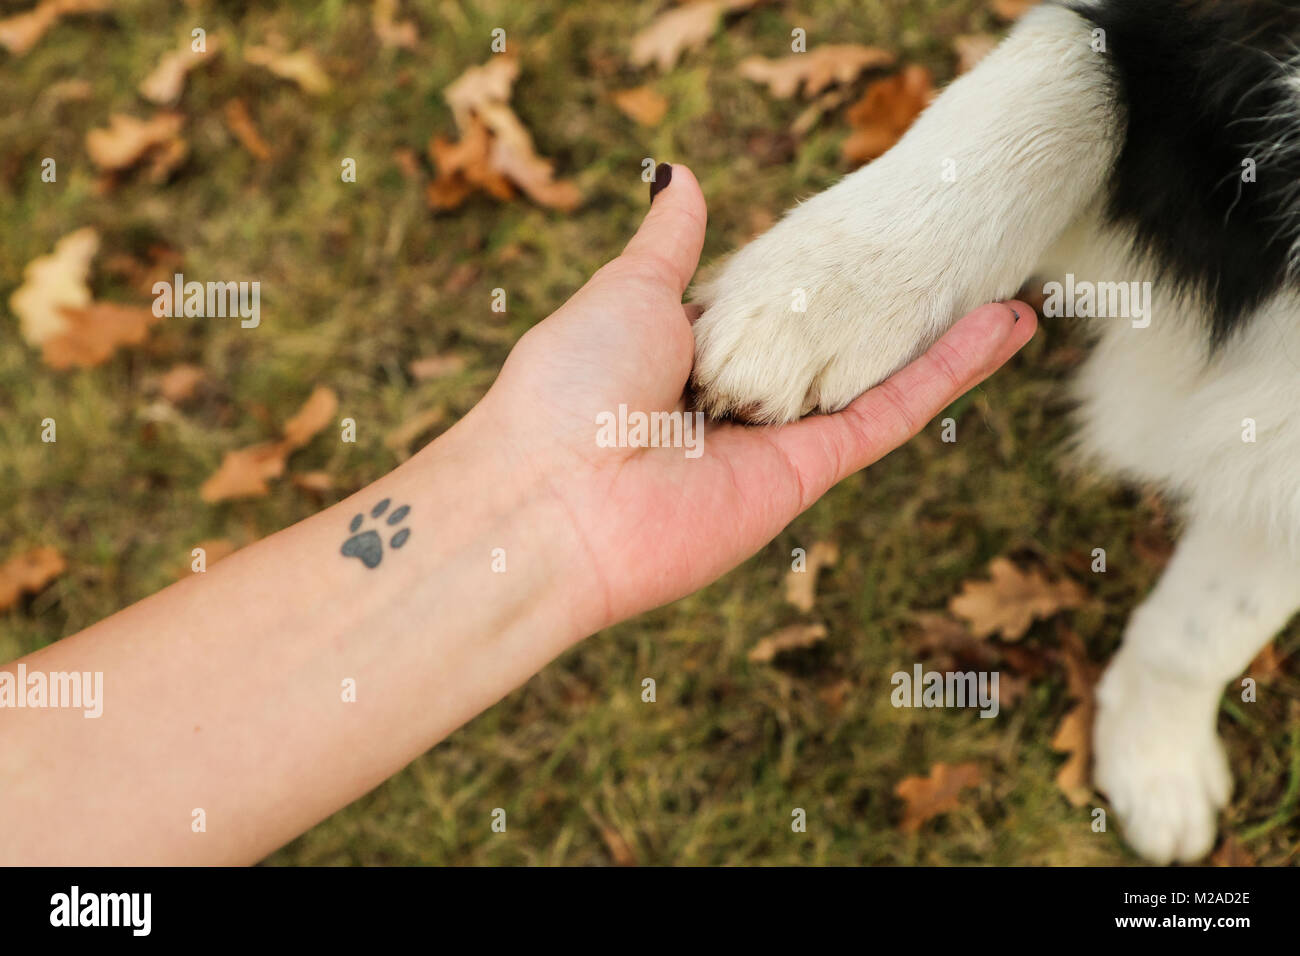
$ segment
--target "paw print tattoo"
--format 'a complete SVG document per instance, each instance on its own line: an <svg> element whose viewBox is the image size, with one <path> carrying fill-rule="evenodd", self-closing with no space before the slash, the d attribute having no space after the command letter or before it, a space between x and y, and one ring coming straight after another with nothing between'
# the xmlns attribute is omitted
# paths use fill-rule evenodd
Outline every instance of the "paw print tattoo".
<svg viewBox="0 0 1300 956"><path fill-rule="evenodd" d="M356 557L368 568L373 569L381 563L384 551L383 544L379 531L372 529L359 531L365 519L359 512L352 520L349 527L352 534L342 545L341 552L345 557ZM410 510L410 505L402 505L392 511L387 517L386 524L390 526L398 525L406 518ZM410 528L401 528L394 533L389 541L389 547L395 549L401 548L410 536ZM385 498L373 507L370 513L370 518L379 519L389 507L391 499Z"/></svg>

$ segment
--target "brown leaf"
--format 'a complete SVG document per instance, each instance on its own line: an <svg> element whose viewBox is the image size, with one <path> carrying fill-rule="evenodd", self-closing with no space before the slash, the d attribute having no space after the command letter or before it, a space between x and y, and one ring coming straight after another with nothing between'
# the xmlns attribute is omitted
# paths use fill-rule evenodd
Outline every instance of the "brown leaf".
<svg viewBox="0 0 1300 956"><path fill-rule="evenodd" d="M99 365L107 361L119 346L140 345L147 337L149 328L160 320L149 307L128 306L104 302L96 302L81 308L64 308L62 314L67 323L64 331L45 340L42 344L43 359L50 368L61 370L76 367L86 368Z"/></svg>
<svg viewBox="0 0 1300 956"><path fill-rule="evenodd" d="M1275 644L1271 643L1264 646L1248 666L1246 673L1262 683L1269 683L1282 673L1285 656L1280 652Z"/></svg>
<svg viewBox="0 0 1300 956"><path fill-rule="evenodd" d="M384 443L387 448L404 456L409 452L409 447L413 441L442 422L446 413L444 407L436 406L417 414L389 432L385 437Z"/></svg>
<svg viewBox="0 0 1300 956"><path fill-rule="evenodd" d="M408 49L414 49L419 40L416 24L410 20L397 21L398 4L396 0L375 0L372 10L372 28L382 45Z"/></svg>
<svg viewBox="0 0 1300 956"><path fill-rule="evenodd" d="M815 645L824 639L827 633L825 626L818 623L792 625L761 639L749 653L748 658L751 662L764 663L771 662L778 654Z"/></svg>
<svg viewBox="0 0 1300 956"><path fill-rule="evenodd" d="M194 51L188 42L180 49L165 54L152 72L138 86L141 96L155 104L169 106L174 104L180 99L188 73L209 60L220 51L220 38L215 36L207 40L204 51Z"/></svg>
<svg viewBox="0 0 1300 956"><path fill-rule="evenodd" d="M630 52L632 66L641 67L654 63L663 71L670 70L685 51L702 45L713 35L722 17L727 13L754 7L760 0L695 0L668 10L632 38Z"/></svg>
<svg viewBox="0 0 1300 956"><path fill-rule="evenodd" d="M928 821L939 815L955 809L960 805L959 796L963 789L980 785L982 778L982 773L977 763L966 763L955 765L935 763L928 777L910 776L896 784L895 795L904 800L905 806L899 829L906 833L915 833Z"/></svg>
<svg viewBox="0 0 1300 956"><path fill-rule="evenodd" d="M324 386L317 386L299 411L284 424L283 429L284 439L290 450L295 450L308 444L312 438L330 425L338 407L337 394L331 389Z"/></svg>
<svg viewBox="0 0 1300 956"><path fill-rule="evenodd" d="M667 99L647 84L639 87L613 92L612 99L617 108L627 116L640 125L650 127L658 125L666 114L668 107Z"/></svg>
<svg viewBox="0 0 1300 956"><path fill-rule="evenodd" d="M185 120L179 113L160 112L147 121L125 114L112 114L108 127L89 130L86 136L86 147L92 161L102 169L111 172L122 171L159 152L174 165L177 148L184 149L184 142L178 137Z"/></svg>
<svg viewBox="0 0 1300 956"><path fill-rule="evenodd" d="M244 101L235 97L226 103L223 112L226 125L239 143L258 160L266 161L272 158L271 148L262 137L253 120Z"/></svg>
<svg viewBox="0 0 1300 956"><path fill-rule="evenodd" d="M207 377L205 370L194 364L182 363L174 366L160 376L158 380L158 388L164 399L176 406L193 398L199 386L204 383Z"/></svg>
<svg viewBox="0 0 1300 956"><path fill-rule="evenodd" d="M1252 854L1236 840L1234 836L1228 835L1210 858L1210 862L1215 866L1226 867L1252 867L1257 866L1257 862Z"/></svg>
<svg viewBox="0 0 1300 956"><path fill-rule="evenodd" d="M1004 20L1016 20L1025 14L1030 9L1038 4L1039 0L991 0L990 6L995 14Z"/></svg>
<svg viewBox="0 0 1300 956"><path fill-rule="evenodd" d="M99 247L99 236L92 227L84 227L58 240L51 254L33 259L24 270L24 281L10 298L10 307L19 318L21 335L30 345L37 346L67 330L70 325L63 310L85 308L91 304L92 294L87 282L91 262Z"/></svg>
<svg viewBox="0 0 1300 956"><path fill-rule="evenodd" d="M998 633L1005 639L1013 641L1022 638L1034 620L1050 618L1061 610L1080 606L1085 598L1082 588L1071 580L1049 581L1041 570L1022 571L1006 558L998 556L989 565L990 581L967 580L963 585L961 593L951 598L948 605L951 613L969 622L973 634L979 638Z"/></svg>
<svg viewBox="0 0 1300 956"><path fill-rule="evenodd" d="M292 474L290 478L295 487L307 492L319 495L329 492L334 486L334 479L328 472L322 471L309 472Z"/></svg>
<svg viewBox="0 0 1300 956"><path fill-rule="evenodd" d="M1031 677L1040 676L1046 669L1043 654L1013 645L996 644L972 636L964 625L944 615L930 612L919 612L912 617L918 629L907 632L907 640L935 669L946 672L968 671L998 671L998 702L1000 707L1012 707L1029 690Z"/></svg>
<svg viewBox="0 0 1300 956"><path fill-rule="evenodd" d="M446 355L434 355L414 360L409 364L408 369L413 378L421 381L439 378L458 373L466 367L467 362L464 356L453 354Z"/></svg>
<svg viewBox="0 0 1300 956"><path fill-rule="evenodd" d="M176 579L183 579L195 573L193 566L194 559L192 552L194 548L201 548L204 552L204 566L208 571L216 563L234 553L239 548L231 539L205 539L195 544L188 555L186 560L180 564L175 573Z"/></svg>
<svg viewBox="0 0 1300 956"><path fill-rule="evenodd" d="M975 34L958 36L953 39L952 46L958 58L957 73L962 74L970 71L987 55L997 46L1000 41L998 37L988 34Z"/></svg>
<svg viewBox="0 0 1300 956"><path fill-rule="evenodd" d="M817 577L822 568L833 566L839 559L839 548L832 542L819 542L814 543L808 550L806 554L804 571L797 571L792 568L785 574L785 597L788 602L803 611L811 611L815 603Z"/></svg>
<svg viewBox="0 0 1300 956"><path fill-rule="evenodd" d="M902 136L928 104L933 92L931 73L918 65L908 65L897 75L872 82L860 100L849 108L847 115L852 131L841 147L843 159L853 167L876 158L892 147Z"/></svg>
<svg viewBox="0 0 1300 956"><path fill-rule="evenodd" d="M278 77L294 83L305 92L311 95L321 95L331 90L332 84L314 53L309 50L285 51L272 46L252 46L245 49L244 57L247 62L265 68Z"/></svg>
<svg viewBox="0 0 1300 956"><path fill-rule="evenodd" d="M49 547L38 547L15 556L0 564L0 611L5 611L13 607L24 592L37 593L66 570L66 562L56 549Z"/></svg>
<svg viewBox="0 0 1300 956"><path fill-rule="evenodd" d="M750 80L767 85L775 97L783 99L791 98L802 89L804 98L812 98L833 85L851 84L865 71L893 66L897 57L884 49L856 44L829 44L804 53L796 53L777 59L754 56L741 61L738 67L739 74Z"/></svg>
<svg viewBox="0 0 1300 956"><path fill-rule="evenodd" d="M202 484L199 497L210 503L236 498L265 496L269 490L268 481L284 474L288 456L307 442L329 424L337 408L337 398L332 390L319 385L297 413L285 423L283 439L263 442L226 453L217 471Z"/></svg>
<svg viewBox="0 0 1300 956"><path fill-rule="evenodd" d="M98 12L109 9L111 0L42 0L35 7L28 11L0 21L0 44L16 56L21 56L28 52L59 19L66 15Z"/></svg>
<svg viewBox="0 0 1300 956"><path fill-rule="evenodd" d="M1068 758L1057 773L1056 784L1073 806L1084 806L1092 797L1090 777L1092 753L1092 728L1095 716L1094 688L1101 669L1091 662L1082 641L1076 633L1062 625L1058 627L1061 655L1066 671L1067 695L1077 703L1064 717L1052 740L1052 749L1068 754Z"/></svg>
<svg viewBox="0 0 1300 956"><path fill-rule="evenodd" d="M479 188L502 200L513 197L512 183L539 204L566 211L576 207L582 196L572 182L554 179L554 164L537 155L531 136L507 103L519 68L514 58L496 55L486 63L469 69L443 91L462 138L457 144L435 135L430 144L430 154L439 173L428 189L428 204L435 209L452 209Z"/></svg>

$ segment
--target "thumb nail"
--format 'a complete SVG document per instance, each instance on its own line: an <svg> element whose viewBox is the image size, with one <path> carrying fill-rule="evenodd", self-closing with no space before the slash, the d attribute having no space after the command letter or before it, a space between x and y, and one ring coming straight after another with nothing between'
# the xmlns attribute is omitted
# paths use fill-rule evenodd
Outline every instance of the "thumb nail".
<svg viewBox="0 0 1300 956"><path fill-rule="evenodd" d="M655 170L654 177L651 182L650 187L650 201L652 204L656 196L666 188L670 184L672 176L672 166L667 163L660 163Z"/></svg>

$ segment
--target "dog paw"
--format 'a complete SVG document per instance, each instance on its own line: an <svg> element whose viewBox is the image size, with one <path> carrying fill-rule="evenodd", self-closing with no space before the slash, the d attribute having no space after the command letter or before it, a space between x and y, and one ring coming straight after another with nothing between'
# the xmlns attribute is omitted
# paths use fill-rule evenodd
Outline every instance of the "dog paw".
<svg viewBox="0 0 1300 956"><path fill-rule="evenodd" d="M1225 754L1213 726L1219 698L1202 688L1189 689L1177 682L1159 683L1153 676L1137 673L1134 661L1117 658L1099 685L1097 695L1098 710L1094 731L1094 779L1099 789L1107 794L1129 844L1142 856L1156 863L1199 860L1213 848L1217 829L1217 813L1229 800L1233 784Z"/></svg>
<svg viewBox="0 0 1300 956"><path fill-rule="evenodd" d="M910 251L908 242L874 243L861 222L850 227L825 201L835 189L797 208L771 230L737 252L693 296L705 309L695 324L696 354L692 383L698 406L713 417L731 416L757 423L786 423L814 411L835 412L922 353L958 317L950 297L927 264L932 253Z"/></svg>
<svg viewBox="0 0 1300 956"><path fill-rule="evenodd" d="M341 553L346 557L356 557L368 568L374 569L382 562L384 549L380 532L374 529L360 530L366 518L359 512L352 520L349 526L351 536L342 544ZM391 511L385 524L395 526L405 519L410 510L410 505L403 505ZM395 549L401 548L410 536L410 528L401 528L394 533L389 541L389 547ZM371 519L378 519L385 513L392 499L385 498L373 507L370 513Z"/></svg>

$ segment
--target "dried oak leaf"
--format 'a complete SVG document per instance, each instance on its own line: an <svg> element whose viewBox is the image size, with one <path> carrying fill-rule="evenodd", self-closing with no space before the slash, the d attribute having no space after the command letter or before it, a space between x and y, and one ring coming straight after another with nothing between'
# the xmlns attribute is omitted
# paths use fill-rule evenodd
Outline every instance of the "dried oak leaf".
<svg viewBox="0 0 1300 956"><path fill-rule="evenodd" d="M180 49L166 53L155 68L139 85L138 90L145 99L158 105L171 106L180 99L189 72L208 61L220 51L220 38L215 36L205 42L203 51L195 51L188 42Z"/></svg>
<svg viewBox="0 0 1300 956"><path fill-rule="evenodd" d="M414 49L418 42L418 30L413 20L397 20L398 6L397 0L375 0L372 10L372 29L382 45L408 49Z"/></svg>
<svg viewBox="0 0 1300 956"><path fill-rule="evenodd" d="M1015 20L1021 17L1030 9L1038 4L1039 0L991 0L991 8L996 15L1004 20Z"/></svg>
<svg viewBox="0 0 1300 956"><path fill-rule="evenodd" d="M263 442L226 453L217 471L202 484L199 497L210 503L235 498L264 496L269 490L268 481L279 477L284 473L288 456L295 450L303 446L328 425L337 409L337 397L331 389L319 385L297 413L284 424L283 439Z"/></svg>
<svg viewBox="0 0 1300 956"><path fill-rule="evenodd" d="M164 178L187 154L188 148L179 134L185 119L178 113L161 112L146 121L126 114L110 115L108 127L92 129L86 134L86 147L91 159L99 168L111 173L121 172L145 160L150 160L151 176L155 179Z"/></svg>
<svg viewBox="0 0 1300 956"><path fill-rule="evenodd" d="M95 302L80 308L64 308L62 312L67 324L63 331L46 339L42 344L42 357L48 366L56 370L94 367L107 361L118 347L138 345L144 342L151 327L161 319L148 307L123 305L105 302Z"/></svg>
<svg viewBox="0 0 1300 956"><path fill-rule="evenodd" d="M16 56L24 55L63 17L67 15L100 12L109 8L111 0L42 0L33 9L0 21L0 44Z"/></svg>
<svg viewBox="0 0 1300 956"><path fill-rule="evenodd" d="M841 147L842 158L853 167L879 157L898 141L928 104L933 93L931 74L927 69L916 65L909 65L896 75L875 81L867 89L861 99L849 108L847 115L852 131Z"/></svg>
<svg viewBox="0 0 1300 956"><path fill-rule="evenodd" d="M1043 654L1014 645L998 644L974 637L964 625L944 615L931 612L919 612L912 617L917 629L907 632L907 642L936 669L946 672L969 671L998 671L998 702L1000 707L1012 707L1030 688L1030 679L1046 673L1046 662Z"/></svg>
<svg viewBox="0 0 1300 956"><path fill-rule="evenodd" d="M647 84L633 88L617 91L612 94L612 100L618 109L635 122L642 126L651 127L658 125L666 114L668 107L667 99Z"/></svg>
<svg viewBox="0 0 1300 956"><path fill-rule="evenodd" d="M201 384L206 382L207 372L199 366L187 363L179 363L158 377L157 387L163 398L174 405L179 405L193 398Z"/></svg>
<svg viewBox="0 0 1300 956"><path fill-rule="evenodd" d="M795 53L775 60L757 56L745 58L738 66L739 75L767 86L775 97L783 99L791 98L802 89L804 98L812 98L833 85L851 84L865 71L893 66L897 57L884 49L857 44L828 44L804 53Z"/></svg>
<svg viewBox="0 0 1300 956"><path fill-rule="evenodd" d="M630 60L633 66L643 67L655 62L662 71L670 70L686 50L700 46L711 37L725 14L754 7L760 0L694 0L665 12L631 39Z"/></svg>
<svg viewBox="0 0 1300 956"><path fill-rule="evenodd" d="M5 611L14 606L22 594L38 592L66 570L66 562L56 549L49 547L38 547L15 556L0 564L0 611Z"/></svg>
<svg viewBox="0 0 1300 956"><path fill-rule="evenodd" d="M967 580L963 585L961 593L951 598L948 606L951 613L969 622L973 634L977 637L986 637L996 633L1006 640L1013 641L1022 638L1034 620L1050 618L1061 610L1081 606L1085 594L1078 584L1068 579L1050 581L1041 570L1022 571L1006 557L999 557L990 562L988 570L991 581Z"/></svg>
<svg viewBox="0 0 1300 956"><path fill-rule="evenodd" d="M792 625L761 639L749 653L748 658L751 662L764 663L771 662L780 653L812 646L822 641L827 633L825 626L819 623Z"/></svg>
<svg viewBox="0 0 1300 956"><path fill-rule="evenodd" d="M24 281L10 297L10 308L19 319L21 336L31 345L40 346L47 340L65 331L69 324L63 313L65 309L75 309L89 306L93 298L87 282L91 262L99 247L99 236L92 227L84 227L58 240L51 254L33 259L24 270Z"/></svg>
<svg viewBox="0 0 1300 956"><path fill-rule="evenodd" d="M435 379L458 373L466 367L467 362L464 356L455 354L434 355L412 360L408 366L408 370L412 377L418 381Z"/></svg>
<svg viewBox="0 0 1300 956"><path fill-rule="evenodd" d="M266 161L272 158L271 148L262 137L253 120L244 101L239 98L233 98L225 104L223 111L226 126L239 143L252 155L260 161Z"/></svg>
<svg viewBox="0 0 1300 956"><path fill-rule="evenodd" d="M959 797L961 790L979 785L982 780L982 773L977 763L966 763L955 765L935 763L928 777L910 776L899 782L895 788L895 795L906 802L899 828L906 833L915 833L930 819L954 809L960 805Z"/></svg>
<svg viewBox="0 0 1300 956"><path fill-rule="evenodd" d="M331 89L332 83L314 53L309 50L285 51L272 46L252 46L245 50L244 57L247 62L264 68L279 78L292 82L309 95L322 95Z"/></svg>
<svg viewBox="0 0 1300 956"><path fill-rule="evenodd" d="M822 568L833 566L839 559L839 548L833 542L816 542L807 550L803 572L792 569L786 572L785 581L785 597L788 602L803 611L811 611L815 603L817 578Z"/></svg>
<svg viewBox="0 0 1300 956"><path fill-rule="evenodd" d="M1062 660L1066 669L1067 695L1077 702L1063 719L1056 732L1051 743L1054 750L1068 754L1068 758L1057 774L1056 784L1073 807L1083 806L1090 800L1092 793L1090 774L1092 754L1092 728L1096 711L1094 689L1101 669L1091 662L1081 639L1076 633L1062 625L1058 630Z"/></svg>
<svg viewBox="0 0 1300 956"><path fill-rule="evenodd" d="M530 134L509 106L509 99L519 68L513 57L495 56L484 64L469 69L443 91L462 139L456 144L436 135L430 143L430 155L439 172L426 193L431 208L452 209L478 188L502 200L513 197L512 183L539 204L567 212L581 202L581 194L572 182L554 179L554 165L537 154Z"/></svg>

